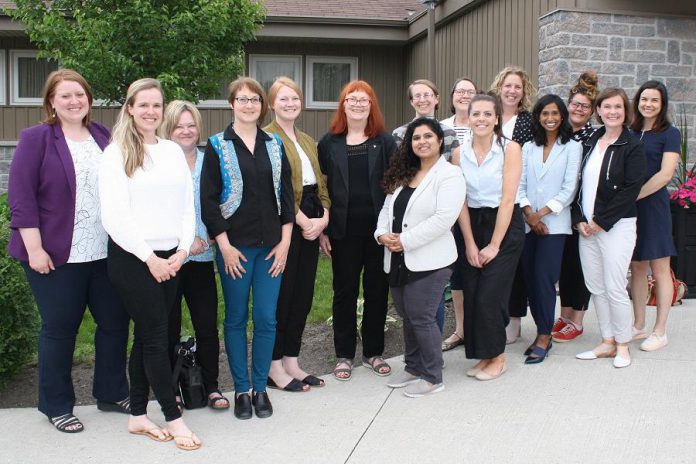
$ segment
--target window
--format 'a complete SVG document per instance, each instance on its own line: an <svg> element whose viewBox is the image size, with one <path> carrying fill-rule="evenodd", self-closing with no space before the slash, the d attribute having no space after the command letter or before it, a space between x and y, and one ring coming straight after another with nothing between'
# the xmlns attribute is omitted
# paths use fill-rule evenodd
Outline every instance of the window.
<svg viewBox="0 0 696 464"><path fill-rule="evenodd" d="M358 71L358 57L330 57L308 56L306 60L306 67L307 83L305 92L307 101L307 108L318 108L335 109L339 95L343 86L352 80L357 79Z"/></svg>
<svg viewBox="0 0 696 464"><path fill-rule="evenodd" d="M286 76L292 79L301 86L301 56L258 55L249 55L249 75L260 83L266 92L267 92L277 77Z"/></svg>
<svg viewBox="0 0 696 464"><path fill-rule="evenodd" d="M37 52L33 50L10 50L11 75L11 104L16 105L26 104L37 105L42 104L42 90L49 73L58 69L58 62L42 58L37 58Z"/></svg>
<svg viewBox="0 0 696 464"><path fill-rule="evenodd" d="M5 78L6 72L5 51L0 49L0 105L6 105L6 91Z"/></svg>
<svg viewBox="0 0 696 464"><path fill-rule="evenodd" d="M204 108L227 108L229 104L227 100L228 90L228 86L230 81L220 82L219 92L219 96L214 99L207 99L199 101L198 106Z"/></svg>

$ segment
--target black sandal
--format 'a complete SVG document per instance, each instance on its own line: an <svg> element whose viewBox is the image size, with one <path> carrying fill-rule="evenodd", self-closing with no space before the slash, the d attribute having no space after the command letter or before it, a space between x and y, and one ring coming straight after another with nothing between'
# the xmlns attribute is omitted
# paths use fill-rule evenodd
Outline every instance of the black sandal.
<svg viewBox="0 0 696 464"><path fill-rule="evenodd" d="M215 390L209 393L211 394L216 393L220 396L208 397L208 406L212 409L216 410L220 410L229 409L230 403L228 399L222 394L220 390Z"/></svg>
<svg viewBox="0 0 696 464"><path fill-rule="evenodd" d="M303 380L302 378L302 383L303 383L312 387L324 387L326 382L322 379L310 374L311 375L307 375Z"/></svg>
<svg viewBox="0 0 696 464"><path fill-rule="evenodd" d="M97 401L97 408L102 411L107 412L116 412L130 415L131 411L130 403L130 399L131 398L127 397L121 401L113 402Z"/></svg>
<svg viewBox="0 0 696 464"><path fill-rule="evenodd" d="M77 418L71 413L66 413L66 414L48 419L55 427L58 430L65 433L76 433L84 431L84 426L81 421ZM72 429L68 428L73 426L77 426L77 428Z"/></svg>

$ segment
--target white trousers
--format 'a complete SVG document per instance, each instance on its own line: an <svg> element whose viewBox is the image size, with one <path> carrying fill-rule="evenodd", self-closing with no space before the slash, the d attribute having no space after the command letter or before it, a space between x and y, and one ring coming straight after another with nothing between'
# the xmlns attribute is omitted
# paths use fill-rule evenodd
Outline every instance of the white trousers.
<svg viewBox="0 0 696 464"><path fill-rule="evenodd" d="M626 343L631 342L633 318L632 306L627 291L627 275L636 240L636 218L623 218L617 222L609 232L601 232L586 238L580 235L579 244L579 252L586 286L592 295L593 301L596 311L602 337L615 339L617 343Z"/></svg>

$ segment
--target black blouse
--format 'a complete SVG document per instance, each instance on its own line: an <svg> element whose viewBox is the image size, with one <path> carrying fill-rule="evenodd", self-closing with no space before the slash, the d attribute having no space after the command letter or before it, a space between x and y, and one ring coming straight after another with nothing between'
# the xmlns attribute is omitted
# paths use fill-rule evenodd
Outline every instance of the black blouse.
<svg viewBox="0 0 696 464"><path fill-rule="evenodd" d="M243 181L243 190L241 203L235 213L227 219L223 218L220 209L220 196L223 189L219 158L209 140L206 147L201 175L201 207L202 219L211 237L215 237L225 231L232 246L258 247L273 247L281 240L281 225L294 222L294 202L290 166L283 150L282 154L280 210L279 216L273 182L272 168L265 142L271 137L259 128L257 132L253 155L230 125L224 132L224 139L233 141Z"/></svg>

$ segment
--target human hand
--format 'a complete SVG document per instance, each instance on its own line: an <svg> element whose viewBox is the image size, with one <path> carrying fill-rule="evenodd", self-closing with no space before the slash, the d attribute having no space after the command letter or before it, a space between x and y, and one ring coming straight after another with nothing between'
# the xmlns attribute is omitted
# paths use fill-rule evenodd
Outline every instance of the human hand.
<svg viewBox="0 0 696 464"><path fill-rule="evenodd" d="M152 253L146 261L146 265L147 265L150 272L154 279L159 283L169 280L176 275L176 271L174 271L167 260L163 259Z"/></svg>
<svg viewBox="0 0 696 464"><path fill-rule="evenodd" d="M487 246L482 249L479 253L479 261L482 266L489 264L495 258L499 252L499 248L494 245L489 243Z"/></svg>
<svg viewBox="0 0 696 464"><path fill-rule="evenodd" d="M319 236L319 242L321 251L328 257L331 258L331 251L332 249L329 237L326 234L322 233Z"/></svg>
<svg viewBox="0 0 696 464"><path fill-rule="evenodd" d="M36 250L32 252L28 252L29 264L30 268L35 271L41 274L47 274L51 271L56 269L55 268L50 257L46 251L41 247Z"/></svg>
<svg viewBox="0 0 696 464"><path fill-rule="evenodd" d="M244 273L246 272L241 263L247 261L246 257L237 249L230 245L221 247L218 245L219 252L222 253L223 259L225 266L224 272L234 279L238 278L242 278Z"/></svg>
<svg viewBox="0 0 696 464"><path fill-rule="evenodd" d="M533 226L532 227L533 232L537 235L542 236L550 234L547 225L541 221L539 221Z"/></svg>
<svg viewBox="0 0 696 464"><path fill-rule="evenodd" d="M285 269L290 242L289 240L287 241L281 240L271 251L265 258L265 260L269 260L273 256L274 260L268 272L272 277L276 277L282 273Z"/></svg>
<svg viewBox="0 0 696 464"><path fill-rule="evenodd" d="M579 222L576 226L576 228L581 235L585 238L588 238L592 233L587 222Z"/></svg>
<svg viewBox="0 0 696 464"><path fill-rule="evenodd" d="M482 266L479 259L479 251L478 247L474 244L467 244L465 247L466 256L467 260L472 267L481 268Z"/></svg>
<svg viewBox="0 0 696 464"><path fill-rule="evenodd" d="M182 250L177 250L177 252L172 255L167 259L167 263L168 263L172 271L176 274L184 263L187 257L186 251Z"/></svg>
<svg viewBox="0 0 696 464"><path fill-rule="evenodd" d="M199 236L195 236L191 247L189 251L190 256L191 255L197 255L201 253L205 250L205 243Z"/></svg>

